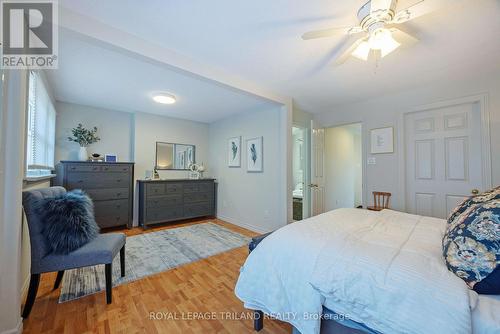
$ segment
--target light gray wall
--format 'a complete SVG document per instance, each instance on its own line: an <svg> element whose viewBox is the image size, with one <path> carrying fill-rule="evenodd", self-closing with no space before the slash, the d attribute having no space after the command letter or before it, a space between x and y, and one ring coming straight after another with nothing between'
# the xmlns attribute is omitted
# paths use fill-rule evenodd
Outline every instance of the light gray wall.
<svg viewBox="0 0 500 334"><path fill-rule="evenodd" d="M105 153L117 154L119 161L131 161L133 149L133 114L129 113L74 104L61 102L56 102L57 119L56 122L56 143L55 156L56 162L63 160L78 160L78 155L79 147L78 143L71 142L67 139L71 134L71 129L82 123L84 127L89 128L96 126L98 129L98 136L102 139L88 147L88 153L100 153L103 157Z"/></svg>
<svg viewBox="0 0 500 334"><path fill-rule="evenodd" d="M238 115L210 124L210 163L209 174L218 179L218 201L217 214L219 218L237 225L259 232L271 231L287 224L282 215L282 187L281 176L286 172L282 170L281 152L282 148L280 134L280 108L272 108ZM246 173L246 139L263 136L264 173ZM227 163L227 139L237 136L242 136L242 145L241 168L228 168Z"/></svg>
<svg viewBox="0 0 500 334"><path fill-rule="evenodd" d="M324 113L315 115L315 119L321 126L328 127L356 122L363 122L364 148L369 147L369 129L390 126L395 127L395 154L383 154L373 155L376 159L376 165L367 165L365 175L366 191L364 195L366 203L371 203L371 199L367 197L374 191L388 191L392 193L392 207L400 210L404 209L404 202L403 195L400 190L400 171L399 161L400 155L404 153L398 145L398 124L402 114L411 111L416 107L436 102L485 93L489 95L489 104L491 136L492 164L492 179L494 185L500 185L500 131L496 130L500 128L500 73L496 72L487 77L483 76L475 78L465 78L461 81L450 82L446 81L429 83L424 87L416 87L410 91L389 95L358 103L333 108L331 112ZM373 156L365 148L365 158Z"/></svg>
<svg viewBox="0 0 500 334"><path fill-rule="evenodd" d="M292 112L292 124L300 126L306 128L310 128L311 120L313 120L313 115L300 109L295 106L294 105Z"/></svg>

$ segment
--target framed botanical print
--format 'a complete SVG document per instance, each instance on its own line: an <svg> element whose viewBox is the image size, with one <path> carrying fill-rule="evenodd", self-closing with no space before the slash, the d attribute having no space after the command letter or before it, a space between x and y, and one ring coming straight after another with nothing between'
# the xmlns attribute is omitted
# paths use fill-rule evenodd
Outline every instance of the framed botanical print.
<svg viewBox="0 0 500 334"><path fill-rule="evenodd" d="M241 165L241 137L237 136L239 137L233 137L228 139L227 145L228 155L228 166L231 167L240 167Z"/></svg>
<svg viewBox="0 0 500 334"><path fill-rule="evenodd" d="M394 153L394 131L393 127L383 127L385 128L372 129L370 133L371 147L371 154Z"/></svg>
<svg viewBox="0 0 500 334"><path fill-rule="evenodd" d="M263 137L257 137L255 138L251 138L246 141L247 151L247 172L263 172Z"/></svg>

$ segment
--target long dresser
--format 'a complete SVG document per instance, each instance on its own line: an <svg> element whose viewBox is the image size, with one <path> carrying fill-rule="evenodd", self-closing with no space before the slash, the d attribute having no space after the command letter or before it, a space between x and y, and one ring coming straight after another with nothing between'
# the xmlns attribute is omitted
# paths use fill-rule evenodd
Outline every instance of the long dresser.
<svg viewBox="0 0 500 334"><path fill-rule="evenodd" d="M62 186L68 190L81 189L87 193L92 199L94 203L95 219L100 228L107 228L121 226L125 226L132 227L133 193L133 186L134 164L122 162L113 163L97 162L65 161L61 161L56 167L56 178L54 184Z"/></svg>
<svg viewBox="0 0 500 334"><path fill-rule="evenodd" d="M201 179L197 180L189 179L171 179L169 180L138 180L139 198L139 225L145 227L149 225L165 222L207 216L215 216L216 210L216 184L214 179Z"/></svg>

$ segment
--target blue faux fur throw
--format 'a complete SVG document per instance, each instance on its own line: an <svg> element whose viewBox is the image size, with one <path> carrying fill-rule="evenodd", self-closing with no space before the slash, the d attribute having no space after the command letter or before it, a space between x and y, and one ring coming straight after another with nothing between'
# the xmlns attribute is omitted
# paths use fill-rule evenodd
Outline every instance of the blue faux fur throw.
<svg viewBox="0 0 500 334"><path fill-rule="evenodd" d="M43 220L42 234L46 239L54 254L67 254L81 247L98 236L99 230L94 218L94 210L93 203L90 197L81 190L74 190L56 198L50 198L42 200L39 204L39 212Z"/></svg>

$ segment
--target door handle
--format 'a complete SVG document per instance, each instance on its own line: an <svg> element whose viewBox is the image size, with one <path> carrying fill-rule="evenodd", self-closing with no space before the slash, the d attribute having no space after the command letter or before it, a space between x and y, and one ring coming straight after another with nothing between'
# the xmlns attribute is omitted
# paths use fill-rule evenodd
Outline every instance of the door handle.
<svg viewBox="0 0 500 334"><path fill-rule="evenodd" d="M474 195L478 195L480 191L478 189L474 189L470 192Z"/></svg>
<svg viewBox="0 0 500 334"><path fill-rule="evenodd" d="M313 183L309 184L309 187L313 188L317 188L319 186L316 184L311 184Z"/></svg>

